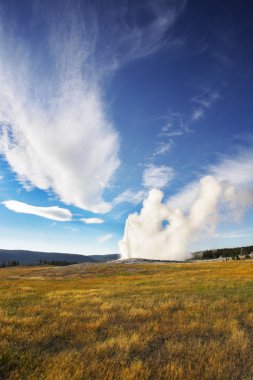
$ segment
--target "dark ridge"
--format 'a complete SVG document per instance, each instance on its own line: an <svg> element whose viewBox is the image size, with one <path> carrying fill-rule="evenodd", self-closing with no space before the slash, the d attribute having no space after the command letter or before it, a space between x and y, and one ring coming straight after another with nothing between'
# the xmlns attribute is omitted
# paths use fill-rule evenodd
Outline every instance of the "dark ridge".
<svg viewBox="0 0 253 380"><path fill-rule="evenodd" d="M89 255L73 254L49 252L42 252L23 250L8 250L0 249L0 266L5 263L6 264L9 262L17 262L21 265L31 265L48 263L57 265L58 264L63 263L63 265L73 264L80 263L95 263L111 261L119 259L120 256L117 254L101 255Z"/></svg>

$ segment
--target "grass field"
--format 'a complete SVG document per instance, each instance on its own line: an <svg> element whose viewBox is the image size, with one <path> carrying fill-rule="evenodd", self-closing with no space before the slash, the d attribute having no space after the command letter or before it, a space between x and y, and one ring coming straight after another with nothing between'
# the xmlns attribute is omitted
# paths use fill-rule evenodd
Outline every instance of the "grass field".
<svg viewBox="0 0 253 380"><path fill-rule="evenodd" d="M246 380L253 379L253 261L240 262L169 264L126 264L78 265L58 268L50 267L27 267L5 268L0 270L0 379L75 379L123 379L187 379L191 380L210 379Z"/></svg>

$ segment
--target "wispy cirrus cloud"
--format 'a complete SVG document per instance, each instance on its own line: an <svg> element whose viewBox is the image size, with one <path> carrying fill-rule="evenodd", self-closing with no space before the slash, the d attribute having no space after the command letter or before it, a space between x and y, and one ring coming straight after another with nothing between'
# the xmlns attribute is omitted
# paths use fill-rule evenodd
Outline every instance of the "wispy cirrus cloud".
<svg viewBox="0 0 253 380"><path fill-rule="evenodd" d="M197 108L193 110L192 117L192 121L197 121L201 119L204 115L204 111L203 108Z"/></svg>
<svg viewBox="0 0 253 380"><path fill-rule="evenodd" d="M5 21L4 6L1 13L0 44L1 61L0 66L0 151L23 186L33 187L52 192L64 203L83 209L102 213L110 211L112 205L103 199L103 192L108 187L119 164L119 136L110 116L109 110L105 100L105 84L115 71L130 62L150 55L173 42L168 33L185 7L186 1L158 2L147 2L144 6L150 21L145 23L140 21L139 12L143 12L143 8L136 3L129 9L127 1L116 7L111 4L102 11L97 2L85 5L80 1L72 2L64 1L27 3L32 10L32 19L25 26L24 34L36 36L35 27L41 25L38 41L23 39L19 29L18 20L12 26L12 20Z"/></svg>
<svg viewBox="0 0 253 380"><path fill-rule="evenodd" d="M174 178L174 172L173 168L164 165L158 166L157 166L153 164L148 164L144 170L143 175L143 185L144 187L149 189L154 188L161 189L167 186Z"/></svg>
<svg viewBox="0 0 253 380"><path fill-rule="evenodd" d="M194 121L198 121L204 117L208 109L210 109L213 105L220 97L220 96L219 92L215 89L207 87L207 88L202 91L199 96L193 96L192 101L195 105L192 112L191 120Z"/></svg>
<svg viewBox="0 0 253 380"><path fill-rule="evenodd" d="M160 116L154 119L157 120L161 120L163 124L157 137L156 145L150 159L151 162L154 162L156 159L166 155L171 152L171 151L175 145L175 140L180 137L193 132L189 127L189 123L185 122L185 117L179 112L172 112L168 115Z"/></svg>
<svg viewBox="0 0 253 380"><path fill-rule="evenodd" d="M173 141L171 140L168 141L170 142L162 142L158 143L158 144L153 155L155 156L153 157L162 156L170 152L172 148L173 144Z"/></svg>
<svg viewBox="0 0 253 380"><path fill-rule="evenodd" d="M10 210L15 212L17 213L21 213L34 215L53 220L60 221L70 221L72 218L72 213L68 210L57 206L47 207L40 207L34 206L21 202L13 200L8 200L1 203Z"/></svg>
<svg viewBox="0 0 253 380"><path fill-rule="evenodd" d="M100 14L97 15L97 22L104 36L107 36L106 61L111 63L111 69L114 70L129 62L146 57L153 54L157 51L163 48L168 48L178 43L181 47L182 42L168 33L172 28L180 15L184 11L187 1L183 0L176 1L174 0L169 3L164 1L147 1L143 4L123 0L117 7L108 7L105 13L103 10L102 19ZM143 15L148 16L149 22L143 22Z"/></svg>
<svg viewBox="0 0 253 380"><path fill-rule="evenodd" d="M113 206L115 206L119 204L127 202L128 203L135 204L135 205L140 203L145 197L146 195L146 191L143 190L135 191L128 189L127 190L117 196L113 201Z"/></svg>
<svg viewBox="0 0 253 380"><path fill-rule="evenodd" d="M109 240L112 239L113 235L114 234L104 234L106 235L102 235L98 237L97 242L101 244L104 243Z"/></svg>
<svg viewBox="0 0 253 380"><path fill-rule="evenodd" d="M87 210L105 212L110 209L110 205L102 199L103 190L109 183L119 164L118 154L119 144L118 135L106 113L101 84L101 79L91 67L94 41L82 37L86 30L78 16L77 10L73 9L69 16L64 13L65 27L61 21L53 27L53 19L47 19L49 34L44 30L45 45L41 51L35 49L35 55L32 51L33 46L11 34L7 27L0 30L0 50L2 58L0 64L0 119L1 123L0 150L21 183L25 186L32 186L40 189L53 191L62 202ZM52 11L53 17L56 11L53 6ZM86 76L86 71L90 73L90 77ZM32 21L42 21L36 18Z"/></svg>
<svg viewBox="0 0 253 380"><path fill-rule="evenodd" d="M165 123L161 129L160 136L163 137L167 137L171 138L180 136L186 133L192 132L191 131L180 112L174 112L167 116L162 118L165 119Z"/></svg>

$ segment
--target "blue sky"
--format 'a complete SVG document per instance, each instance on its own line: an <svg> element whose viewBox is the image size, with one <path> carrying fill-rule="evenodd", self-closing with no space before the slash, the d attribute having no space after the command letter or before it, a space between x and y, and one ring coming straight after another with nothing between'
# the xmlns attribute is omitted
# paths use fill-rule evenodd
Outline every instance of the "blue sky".
<svg viewBox="0 0 253 380"><path fill-rule="evenodd" d="M253 6L250 1L185 1L78 1L0 0L0 150L1 154L0 169L0 248L13 248L93 254L118 252L118 242L122 236L127 215L140 210L142 202L151 188L163 189L166 202L183 210L200 178L210 174L222 181L229 181L237 191L253 191L253 179L252 80L253 76L252 27ZM202 236L190 248L196 249L253 244L252 209L248 203L240 219L221 218L211 236Z"/></svg>

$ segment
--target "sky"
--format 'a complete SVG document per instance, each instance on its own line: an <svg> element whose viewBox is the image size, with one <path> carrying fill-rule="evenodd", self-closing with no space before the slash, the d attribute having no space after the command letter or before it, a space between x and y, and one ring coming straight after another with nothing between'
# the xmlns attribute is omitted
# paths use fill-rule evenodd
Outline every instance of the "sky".
<svg viewBox="0 0 253 380"><path fill-rule="evenodd" d="M228 181L238 192L253 191L253 55L252 46L253 24L253 6L251 1L205 0L135 1L23 0L0 0L0 237L0 248L52 251L87 254L114 253L119 251L118 242L122 238L126 219L132 213L139 212L149 191L155 188L161 190L168 205L185 210L194 196L196 185L203 176L212 175L220 181ZM253 244L253 209L249 204L233 219L229 213L220 218L211 234L200 236L188 249L195 250L247 245Z"/></svg>

